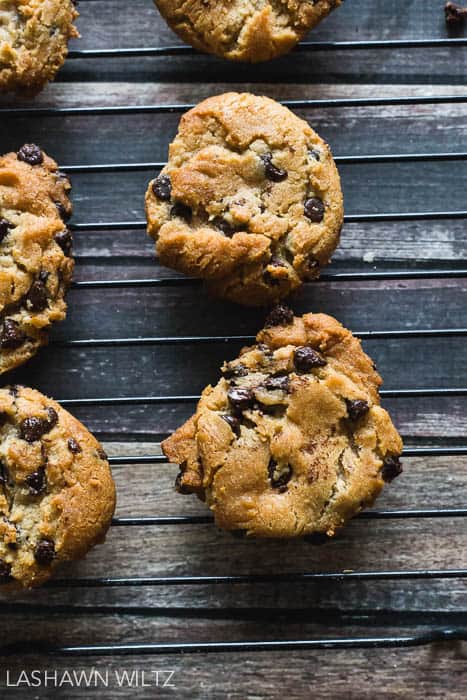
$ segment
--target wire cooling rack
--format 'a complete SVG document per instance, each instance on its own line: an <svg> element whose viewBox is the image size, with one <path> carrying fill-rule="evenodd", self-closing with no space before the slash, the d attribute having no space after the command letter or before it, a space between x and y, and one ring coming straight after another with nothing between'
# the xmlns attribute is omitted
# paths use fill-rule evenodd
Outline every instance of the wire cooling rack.
<svg viewBox="0 0 467 700"><path fill-rule="evenodd" d="M336 638L298 639L185 643L162 643L146 641L138 644L82 644L69 646L44 643L3 646L0 650L4 655L39 651L69 655L108 655L174 654L192 652L219 652L390 647L409 647L447 640L467 640L467 625L451 624L447 613L444 619L425 632L406 635L369 636L344 636ZM467 578L467 569L442 569L399 569L334 572L298 572L283 574L202 575L127 577L57 578L46 584L49 589L182 586L328 582L332 581L344 586L351 581L453 580ZM123 116L138 113L183 113L193 105L184 103L81 107L57 107L11 106L0 109L0 119L118 115ZM192 344L202 347L217 342L229 343L251 342L253 337L246 335L177 336L168 336L73 339L51 342L56 346L77 348ZM386 106L467 103L467 95L440 95L301 100L282 102L292 109L308 108L382 107ZM356 272L341 272L332 269L322 274L320 282L467 278L466 266L435 269L368 270ZM303 42L295 49L295 53L318 51L467 46L467 38L438 39L325 42ZM61 404L70 409L85 406L107 407L196 403L199 395L137 395L126 397L74 398L61 400ZM114 49L72 50L69 59L131 58L196 55L191 47L174 45L161 47ZM346 215L346 222L396 222L467 219L467 209L456 210L361 213ZM128 288L183 286L193 287L200 283L184 276L129 279L82 280L73 284L76 290L115 288L123 292ZM454 162L467 160L467 152L415 153L336 156L337 164L445 161ZM467 518L467 507L455 508L393 509L375 509L359 514L360 520L455 518ZM393 339L467 337L467 327L377 330L362 330L354 333L362 339ZM113 527L199 525L213 522L210 515L115 517ZM124 162L108 164L64 164L60 168L70 174L158 171L164 166L163 162ZM440 387L382 390L381 397L393 399L467 396L467 386L449 388ZM145 222L138 220L112 220L103 222L86 221L69 226L78 236L91 231L136 230L145 228ZM467 455L467 441L464 445L412 447L404 449L404 457L443 457ZM85 615L103 611L124 614L131 609L118 605L107 607L69 605L54 605L54 613L65 615L75 612ZM168 461L160 454L110 456L111 465L159 465ZM23 609L41 615L51 608L38 605L35 609L28 605ZM165 609L167 615L193 615L198 613ZM228 610L232 617L245 616L249 611ZM151 608L141 608L143 614L151 614ZM262 616L260 611L251 609L250 614ZM206 611L200 608L198 615L205 615ZM217 610L218 617L227 611ZM284 610L293 616L295 610Z"/></svg>

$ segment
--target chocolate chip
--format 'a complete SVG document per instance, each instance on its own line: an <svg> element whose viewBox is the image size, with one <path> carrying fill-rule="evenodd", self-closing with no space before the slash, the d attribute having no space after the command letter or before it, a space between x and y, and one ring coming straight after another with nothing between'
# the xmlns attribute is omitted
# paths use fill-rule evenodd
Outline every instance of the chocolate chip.
<svg viewBox="0 0 467 700"><path fill-rule="evenodd" d="M274 308L272 310L266 319L265 324L265 328L277 326L288 325L292 324L294 320L294 316L293 312L290 308L283 304L279 304Z"/></svg>
<svg viewBox="0 0 467 700"><path fill-rule="evenodd" d="M43 163L44 158L41 149L37 145L33 144L26 144L21 147L17 153L18 160L23 161L33 166Z"/></svg>
<svg viewBox="0 0 467 700"><path fill-rule="evenodd" d="M11 578L11 565L3 560L0 559L0 579L6 579Z"/></svg>
<svg viewBox="0 0 467 700"><path fill-rule="evenodd" d="M313 149L309 150L309 155L314 159L317 161L320 161L321 153L316 149Z"/></svg>
<svg viewBox="0 0 467 700"><path fill-rule="evenodd" d="M37 563L41 566L49 566L55 558L55 548L54 543L48 540L43 540L38 543L34 552L34 557Z"/></svg>
<svg viewBox="0 0 467 700"><path fill-rule="evenodd" d="M171 181L168 175L161 174L153 181L152 185L152 189L155 196L159 199L163 201L170 201L171 195Z"/></svg>
<svg viewBox="0 0 467 700"><path fill-rule="evenodd" d="M274 182L280 182L284 180L289 176L286 170L276 167L272 162L272 153L267 153L260 156L264 165L265 173L266 177L270 180Z"/></svg>
<svg viewBox="0 0 467 700"><path fill-rule="evenodd" d="M240 422L238 418L229 414L224 414L221 416L223 420L227 422L227 423L230 427L233 433L238 437L240 434Z"/></svg>
<svg viewBox="0 0 467 700"><path fill-rule="evenodd" d="M38 495L43 492L46 488L46 476L44 467L40 467L38 470L28 475L25 480L27 484L32 495Z"/></svg>
<svg viewBox="0 0 467 700"><path fill-rule="evenodd" d="M259 343L256 347L257 347L257 351L258 350L264 354L270 356L272 353L271 348L267 345L263 343Z"/></svg>
<svg viewBox="0 0 467 700"><path fill-rule="evenodd" d="M69 451L73 453L73 454L77 454L82 452L82 449L79 444L74 438L70 438L67 443Z"/></svg>
<svg viewBox="0 0 467 700"><path fill-rule="evenodd" d="M49 421L43 418L39 418L36 416L29 416L21 421L19 428L19 437L28 442L34 442L42 437L46 433L48 433L52 426L50 425Z"/></svg>
<svg viewBox="0 0 467 700"><path fill-rule="evenodd" d="M383 466L381 474L384 481L386 482L390 482L402 473L403 469L400 460L399 456L393 456L395 455L387 457L384 461Z"/></svg>
<svg viewBox="0 0 467 700"><path fill-rule="evenodd" d="M240 363L236 365L232 365L228 364L226 368L221 370L222 374L223 374L224 378L229 379L236 377L242 377L248 375L248 369L242 364Z"/></svg>
<svg viewBox="0 0 467 700"><path fill-rule="evenodd" d="M68 221L72 213L68 210L66 208L60 201L55 201L54 203L61 219L66 222L67 221Z"/></svg>
<svg viewBox="0 0 467 700"><path fill-rule="evenodd" d="M319 272L320 268L320 264L318 260L313 256L309 256L309 257L306 264L307 270L307 274L308 274L316 277Z"/></svg>
<svg viewBox="0 0 467 700"><path fill-rule="evenodd" d="M58 422L58 415L54 408L50 407L47 407L46 411L48 415L48 419L49 429L52 429Z"/></svg>
<svg viewBox="0 0 467 700"><path fill-rule="evenodd" d="M0 460L0 486L5 486L8 484L9 474L8 469Z"/></svg>
<svg viewBox="0 0 467 700"><path fill-rule="evenodd" d="M280 390L286 392L288 392L290 388L290 382L288 376L276 376L274 377L270 377L266 379L263 385L267 390Z"/></svg>
<svg viewBox="0 0 467 700"><path fill-rule="evenodd" d="M175 489L176 489L178 493L185 495L191 494L192 492L190 488L184 484L183 483L182 478L183 480L183 473L181 470L177 475L175 482Z"/></svg>
<svg viewBox="0 0 467 700"><path fill-rule="evenodd" d="M108 456L104 450L100 448L98 449L97 450L97 455L103 460L108 460Z"/></svg>
<svg viewBox="0 0 467 700"><path fill-rule="evenodd" d="M230 388L227 393L228 398L232 406L236 411L241 412L248 409L252 407L255 401L254 394L252 390L244 388Z"/></svg>
<svg viewBox="0 0 467 700"><path fill-rule="evenodd" d="M183 219L189 223L192 219L192 211L190 207L186 205L181 202L175 202L170 212L171 216L175 217L179 217Z"/></svg>
<svg viewBox="0 0 467 700"><path fill-rule="evenodd" d="M228 237L232 237L235 232L235 227L231 225L228 221L221 217L216 217L211 222L215 227L222 231L223 234Z"/></svg>
<svg viewBox="0 0 467 700"><path fill-rule="evenodd" d="M268 264L274 267L286 267L286 262L277 256L273 255L270 260Z"/></svg>
<svg viewBox="0 0 467 700"><path fill-rule="evenodd" d="M369 405L367 401L363 400L350 400L346 399L347 408L348 416L352 421L356 421L368 413L369 409Z"/></svg>
<svg viewBox="0 0 467 700"><path fill-rule="evenodd" d="M7 220L1 217L0 222L0 243L2 242L7 235L9 231L9 229L14 227L14 224L11 223Z"/></svg>
<svg viewBox="0 0 467 700"><path fill-rule="evenodd" d="M318 198L314 197L306 200L304 204L304 210L305 216L313 222L318 223L322 221L324 214L325 209L323 202Z"/></svg>
<svg viewBox="0 0 467 700"><path fill-rule="evenodd" d="M73 239L71 232L67 229L64 230L56 234L54 237L55 242L60 246L66 256L71 256L72 251Z"/></svg>
<svg viewBox="0 0 467 700"><path fill-rule="evenodd" d="M455 27L459 27L464 23L467 18L467 9L453 2L447 2L445 6L445 16L446 22L448 26Z"/></svg>
<svg viewBox="0 0 467 700"><path fill-rule="evenodd" d="M12 319L6 318L3 323L3 327L0 336L0 345L2 348L13 349L20 347L26 340L26 335L21 329L18 323Z"/></svg>
<svg viewBox="0 0 467 700"><path fill-rule="evenodd" d="M327 364L325 359L314 349L308 346L297 347L294 353L294 365L297 372L302 373L310 372L311 369L324 366Z"/></svg>
<svg viewBox="0 0 467 700"><path fill-rule="evenodd" d="M32 284L26 297L27 306L35 311L42 311L48 306L48 301L46 289L44 283L39 280L35 280Z"/></svg>
<svg viewBox="0 0 467 700"><path fill-rule="evenodd" d="M16 384L13 385L11 385L8 390L9 390L10 395L14 397L15 399L18 395L20 386Z"/></svg>
<svg viewBox="0 0 467 700"><path fill-rule="evenodd" d="M48 279L50 273L44 270L41 270L39 273L39 280L44 283L46 283Z"/></svg>
<svg viewBox="0 0 467 700"><path fill-rule="evenodd" d="M280 465L271 457L268 467L268 475L271 482L271 486L282 491L286 491L286 486L292 475L292 467L288 464Z"/></svg>

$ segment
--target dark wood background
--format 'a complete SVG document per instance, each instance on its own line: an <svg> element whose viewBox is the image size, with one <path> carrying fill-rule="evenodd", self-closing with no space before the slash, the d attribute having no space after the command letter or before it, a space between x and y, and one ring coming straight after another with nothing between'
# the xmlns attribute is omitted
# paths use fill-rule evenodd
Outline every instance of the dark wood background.
<svg viewBox="0 0 467 700"><path fill-rule="evenodd" d="M467 622L466 581L446 580L249 585L47 589L0 602L5 641L40 641L60 645L145 642L254 640L404 634ZM254 334L264 320L264 311L244 309L209 299L199 284L148 288L72 289L67 321L53 331L51 345L11 377L60 399L198 394L206 383L216 381L222 360L236 355L238 343L62 348L60 341L97 338ZM466 47L297 52L272 63L252 67L233 65L208 56L68 60L57 81L33 102L36 107L100 106L191 103L229 89L248 90L280 99L465 95ZM132 691L136 697L244 698L466 698L467 645L445 643L416 649L397 649L158 656L70 658L20 654L1 659L0 686L5 686L5 669L17 674L22 668L173 669L176 689L140 688ZM132 576L438 568L467 568L466 521L455 519L356 521L322 549L305 543L243 542L206 525L112 528L106 544L90 554L86 561L62 570L61 576ZM467 327L467 282L465 277L433 280L326 282L306 285L292 302L295 311L328 311L355 331ZM6 118L0 114L0 152L36 141L65 167L70 165L164 161L180 114L151 114ZM374 107L314 108L296 110L329 142L336 156L405 153L458 152L467 151L467 108L465 102ZM466 221L447 220L346 224L330 271L465 268L467 255ZM348 214L466 209L467 164L461 161L340 165ZM446 38L442 0L349 0L311 35L315 41ZM467 345L464 338L372 340L364 345L376 361L388 389L466 386ZM79 26L83 36L73 49L170 45L180 41L171 34L149 0L81 0ZM189 403L159 405L75 407L73 412L102 438L110 455L155 453L161 437L178 426L193 410ZM155 262L152 244L143 230L76 232L76 281L174 276ZM405 459L405 474L385 491L378 504L382 508L466 507L467 457ZM152 172L75 173L73 223L143 220L143 193ZM409 446L466 444L467 398L398 399L385 402ZM172 488L175 469L165 465L115 466L119 500L117 515L172 515L205 513L196 499L177 496ZM5 697L88 697L89 690L57 689L4 690ZM130 691L113 686L94 691L99 698L126 698ZM4 97L1 106L33 106Z"/></svg>

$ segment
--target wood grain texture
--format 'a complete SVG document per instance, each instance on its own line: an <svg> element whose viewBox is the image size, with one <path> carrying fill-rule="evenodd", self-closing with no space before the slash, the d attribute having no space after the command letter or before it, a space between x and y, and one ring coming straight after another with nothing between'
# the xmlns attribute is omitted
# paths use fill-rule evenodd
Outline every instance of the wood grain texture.
<svg viewBox="0 0 467 700"><path fill-rule="evenodd" d="M26 644L87 644L308 639L418 633L432 628L467 625L466 578L423 580L351 581L90 588L57 587L0 599L0 616L6 642L19 644L16 653L0 663L0 686L4 698L127 698L177 697L185 699L342 698L360 699L465 698L467 694L467 644L446 642L416 649L331 650L134 656L56 657L46 653L26 654ZM52 332L51 344L26 366L4 379L29 384L59 399L132 396L195 395L218 378L222 360L236 356L239 343L63 348L58 343L73 339L254 334L263 323L265 311L238 308L209 298L196 282L171 286L71 290L68 320ZM264 66L235 66L207 56L136 59L72 59L33 104L2 96L0 106L112 106L191 103L228 89L249 90L281 100L417 96L465 95L466 48L443 48L296 53ZM304 542L256 542L237 539L208 525L112 526L106 543L93 551L85 561L62 568L58 577L212 575L467 568L467 518L356 520L323 548ZM296 312L326 311L355 331L463 327L467 326L467 284L465 278L393 281L325 281L308 285L291 301ZM164 161L180 114L156 114L0 118L0 152L15 149L25 141L39 142L63 166ZM336 156L467 151L467 102L373 107L306 108L297 110L330 144ZM466 219L426 221L346 223L330 271L465 269L467 262ZM347 213L466 210L466 160L340 165ZM442 3L416 0L349 0L308 37L313 41L446 38ZM467 346L464 338L412 339L364 342L385 380L385 389L466 386ZM79 26L83 36L73 49L179 45L149 0L81 0ZM183 402L157 405L76 407L73 412L103 439L110 455L155 454L159 439L191 414L193 404ZM76 232L77 281L175 277L155 260L153 246L143 230ZM406 458L404 475L385 490L377 505L380 509L466 508L467 457ZM80 173L74 176L75 223L143 220L143 195L152 170L133 172ZM159 464L115 466L119 516L206 515L203 503L174 493L175 466ZM467 443L467 397L395 399L384 401L409 445L458 445ZM22 669L92 670L109 673L109 685L95 689L6 687L6 669L14 680ZM117 687L115 670L145 671L149 687ZM162 687L172 669L175 688ZM152 671L160 670L158 686Z"/></svg>

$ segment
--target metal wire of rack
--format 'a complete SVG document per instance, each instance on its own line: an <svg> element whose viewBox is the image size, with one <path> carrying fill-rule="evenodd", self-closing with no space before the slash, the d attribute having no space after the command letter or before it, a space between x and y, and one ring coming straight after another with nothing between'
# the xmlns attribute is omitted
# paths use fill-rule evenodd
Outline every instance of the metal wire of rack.
<svg viewBox="0 0 467 700"><path fill-rule="evenodd" d="M431 630L419 634L264 641L116 644L62 646L44 643L39 646L41 652L71 656L165 654L316 649L413 647L448 640L467 640L467 626L449 625L438 622ZM83 588L227 585L285 583L291 584L333 580L341 584L355 580L384 581L450 579L467 579L467 569L389 570L385 571L299 572L283 574L268 574L177 576L68 578L56 579L47 584L48 588ZM0 109L1 119L116 115L182 113L193 105L185 104L124 105L115 107L4 107ZM333 108L460 103L467 102L467 96L445 94L440 96L290 100L282 102L291 108ZM252 336L224 336L195 336L71 339L54 343L62 348L174 344L208 344L216 342L252 342ZM444 39L323 42L302 42L294 52L467 46L467 38ZM467 277L467 268L349 272L330 271L323 274L320 281L443 279ZM174 45L165 47L83 50L71 50L69 58L76 59L156 57L197 54L191 47ZM61 403L64 407L92 406L155 405L175 403L196 403L199 395L142 396L63 399ZM337 163L368 163L446 161L465 161L467 152L422 153L336 156ZM347 215L346 222L353 222L467 219L467 210L366 213ZM467 507L411 509L372 510L359 514L358 519L467 518ZM190 616L207 615L207 610L154 608L57 605L53 609L59 614L87 614L111 612L151 615L157 614ZM110 280L86 280L73 283L75 289L148 287L198 285L198 281L182 277ZM356 333L361 339L389 339L461 337L467 336L467 328L429 328L417 330L361 331ZM197 525L212 523L210 515L115 517L113 527ZM62 169L69 174L157 171L164 167L164 162L137 162L133 163L85 164L64 165ZM381 391L381 397L396 399L432 397L467 396L467 387L398 389ZM118 221L80 222L69 226L79 235L99 231L144 229L145 221ZM447 447L407 447L403 456L411 457L467 455L467 444ZM168 460L161 454L110 456L110 465L164 465ZM236 618L251 615L268 615L272 611L233 609L221 611L210 610L208 614ZM50 610L49 606L18 606L16 610L26 609L28 613L37 614ZM37 645L21 642L21 654L38 652ZM5 655L18 653L18 644L2 646L0 652ZM12 606L6 605L2 612L12 612Z"/></svg>

